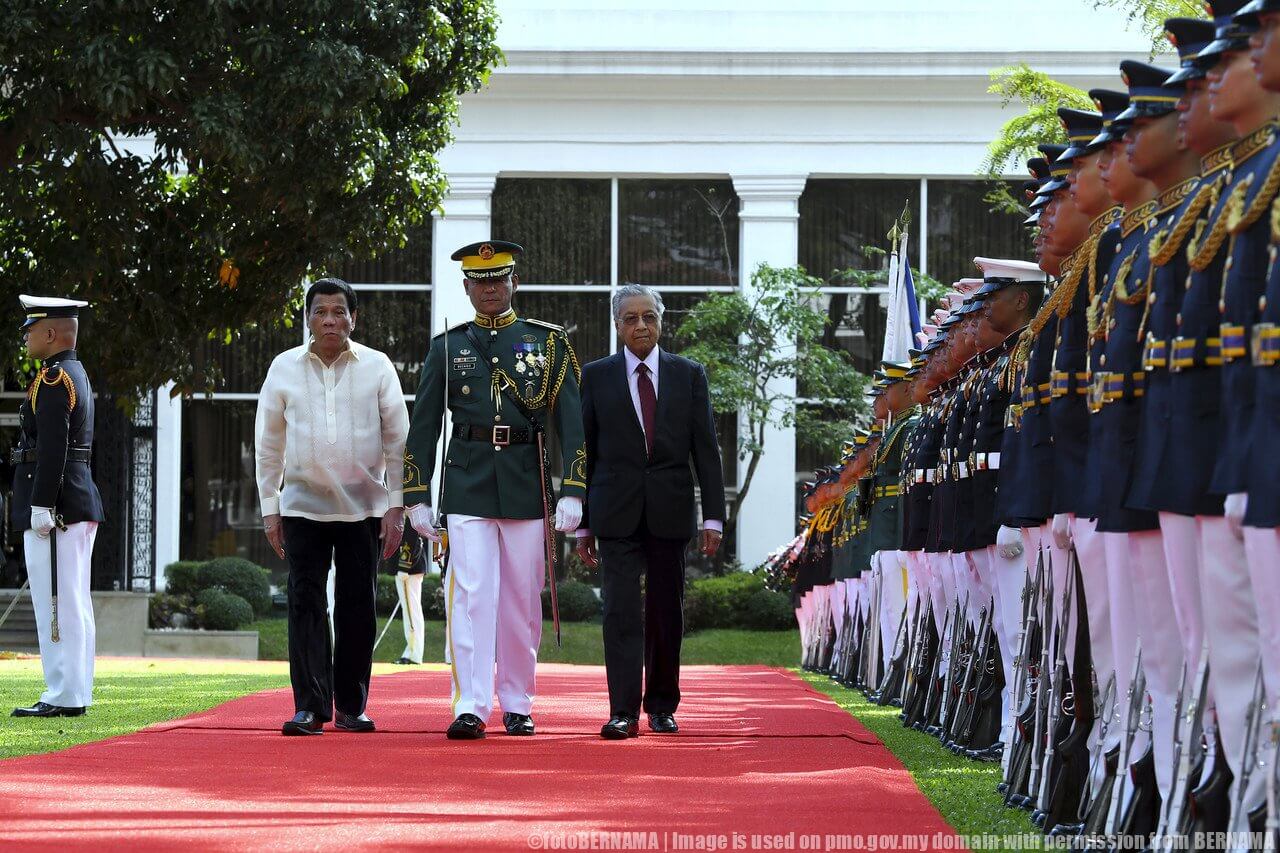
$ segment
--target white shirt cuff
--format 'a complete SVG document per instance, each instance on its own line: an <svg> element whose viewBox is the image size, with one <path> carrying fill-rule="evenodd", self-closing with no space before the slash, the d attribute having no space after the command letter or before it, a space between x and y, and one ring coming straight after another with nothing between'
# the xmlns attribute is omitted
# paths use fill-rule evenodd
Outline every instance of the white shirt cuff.
<svg viewBox="0 0 1280 853"><path fill-rule="evenodd" d="M585 538L592 536L590 529L578 528L575 533L577 539Z"/></svg>
<svg viewBox="0 0 1280 853"><path fill-rule="evenodd" d="M722 534L724 524L722 520L712 519L706 519L703 524L704 530L712 530Z"/></svg>
<svg viewBox="0 0 1280 853"><path fill-rule="evenodd" d="M263 516L280 514L280 499L278 495L277 496L261 497L261 511Z"/></svg>
<svg viewBox="0 0 1280 853"><path fill-rule="evenodd" d="M393 490L389 492L390 508L400 508L404 506L404 495L403 490Z"/></svg>

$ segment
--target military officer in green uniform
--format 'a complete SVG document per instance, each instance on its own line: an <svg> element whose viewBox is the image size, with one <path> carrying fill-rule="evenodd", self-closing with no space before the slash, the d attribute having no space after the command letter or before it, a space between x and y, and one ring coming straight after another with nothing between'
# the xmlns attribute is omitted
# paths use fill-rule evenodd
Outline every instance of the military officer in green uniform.
<svg viewBox="0 0 1280 853"><path fill-rule="evenodd" d="M454 326L434 338L421 375L405 455L405 500L413 527L437 544L446 534L450 558L445 590L447 618L446 655L451 667L453 722L447 731L450 739L483 738L496 687L508 735L531 735L535 668L542 627L541 594L550 523L560 532L573 532L581 520L586 478L586 456L579 391L580 369L564 328L517 316L510 303L519 283L513 268L523 248L513 243L493 240L464 246L451 256L462 264L464 286L477 314L471 321ZM563 457L560 501L551 509L550 478L538 440L553 420ZM430 483L447 401L454 422L446 439L442 498L433 509Z"/></svg>

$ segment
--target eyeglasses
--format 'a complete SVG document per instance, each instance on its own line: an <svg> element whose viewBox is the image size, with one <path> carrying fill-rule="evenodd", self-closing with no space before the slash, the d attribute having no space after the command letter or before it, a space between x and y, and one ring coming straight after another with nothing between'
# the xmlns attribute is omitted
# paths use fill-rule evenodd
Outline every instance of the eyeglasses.
<svg viewBox="0 0 1280 853"><path fill-rule="evenodd" d="M645 325L656 325L659 321L659 315L655 312L647 312L643 314L627 314L622 317L622 322L624 326L635 326L643 319Z"/></svg>

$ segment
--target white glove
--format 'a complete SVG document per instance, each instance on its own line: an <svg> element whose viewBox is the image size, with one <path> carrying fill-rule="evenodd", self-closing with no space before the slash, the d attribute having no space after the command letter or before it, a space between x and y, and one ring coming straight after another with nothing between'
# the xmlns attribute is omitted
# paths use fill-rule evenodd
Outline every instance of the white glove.
<svg viewBox="0 0 1280 853"><path fill-rule="evenodd" d="M31 529L35 531L40 538L47 538L55 525L52 510L51 508L31 506Z"/></svg>
<svg viewBox="0 0 1280 853"><path fill-rule="evenodd" d="M1071 546L1072 540L1070 525L1070 516L1065 513L1059 513L1054 515L1051 524L1051 531L1055 545L1061 550L1069 550Z"/></svg>
<svg viewBox="0 0 1280 853"><path fill-rule="evenodd" d="M420 535L432 542L438 544L442 539L441 533L437 528L437 519L431 506L425 503L420 503L407 507L407 513L411 525Z"/></svg>
<svg viewBox="0 0 1280 853"><path fill-rule="evenodd" d="M578 527L582 518L583 509L581 499L576 497L563 497L557 502L555 524L556 530L563 533L573 533Z"/></svg>
<svg viewBox="0 0 1280 853"><path fill-rule="evenodd" d="M1011 560L1020 557L1024 552L1024 545L1020 529L1002 526L998 530L996 542L997 552L1002 559Z"/></svg>
<svg viewBox="0 0 1280 853"><path fill-rule="evenodd" d="M1226 496L1224 506L1224 514L1231 531L1237 539L1243 540L1243 519L1247 510L1247 493L1234 493Z"/></svg>

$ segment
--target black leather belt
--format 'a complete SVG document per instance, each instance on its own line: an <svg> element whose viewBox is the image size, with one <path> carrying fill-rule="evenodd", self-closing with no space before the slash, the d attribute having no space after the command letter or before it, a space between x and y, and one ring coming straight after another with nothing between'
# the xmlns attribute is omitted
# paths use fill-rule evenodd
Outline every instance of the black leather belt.
<svg viewBox="0 0 1280 853"><path fill-rule="evenodd" d="M527 428L513 428L503 425L490 427L464 424L454 424L452 434L454 438L488 443L497 446L505 446L513 444L527 444L533 441L532 431Z"/></svg>
<svg viewBox="0 0 1280 853"><path fill-rule="evenodd" d="M14 465L33 463L37 462L37 451L33 449L16 449L11 452L10 463ZM72 447L67 450L66 461L71 462L79 462L90 463L92 456L92 448Z"/></svg>

